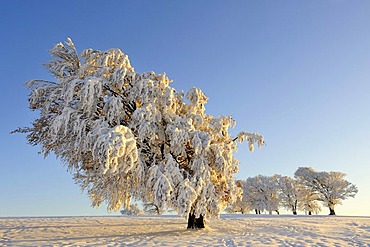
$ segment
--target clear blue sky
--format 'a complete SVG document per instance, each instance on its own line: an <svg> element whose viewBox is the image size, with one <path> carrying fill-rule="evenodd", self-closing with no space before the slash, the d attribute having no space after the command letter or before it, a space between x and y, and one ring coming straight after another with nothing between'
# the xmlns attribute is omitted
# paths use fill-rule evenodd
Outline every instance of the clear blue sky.
<svg viewBox="0 0 370 247"><path fill-rule="evenodd" d="M137 72L154 71L158 73L165 72L174 81L173 86L178 90L187 90L194 86L201 88L209 98L207 112L214 115L232 115L237 122L234 133L243 130L258 132L265 136L267 145L253 153L247 152L247 145L241 145L237 156L241 162L241 170L237 178L245 178L259 174L268 175L279 174L292 176L299 166L310 166L321 171L340 171L348 174L347 179L360 187L356 198L345 201L336 211L338 215L370 215L370 1L319 0L315 1L89 1L21 1L13 0L0 2L1 85L0 158L0 216L77 215L97 215L106 214L106 208L92 209L87 197L73 181L71 176L58 160L51 156L46 159L37 154L39 148L27 145L25 136L20 134L10 136L9 132L19 126L28 126L36 115L28 109L27 97L29 92L24 86L24 82L31 79L52 79L42 65L50 59L47 51L56 43L71 37L80 52L86 48L100 49L119 48L130 57L131 63ZM327 214L328 209L324 208L322 213Z"/></svg>

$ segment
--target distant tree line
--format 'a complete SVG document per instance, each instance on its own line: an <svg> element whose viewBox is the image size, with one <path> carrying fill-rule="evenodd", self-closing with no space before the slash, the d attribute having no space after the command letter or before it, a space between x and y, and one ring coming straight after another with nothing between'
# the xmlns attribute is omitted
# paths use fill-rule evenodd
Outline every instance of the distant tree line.
<svg viewBox="0 0 370 247"><path fill-rule="evenodd" d="M131 204L130 207L128 207L124 209L120 210L120 212L122 215L133 216L138 216L142 214L143 212L139 207L137 203L135 204Z"/></svg>
<svg viewBox="0 0 370 247"><path fill-rule="evenodd" d="M293 178L286 176L279 175L267 176L259 175L254 177L250 177L245 180L238 180L237 184L243 191L242 197L235 203L229 206L226 211L230 213L234 213L239 212L243 214L253 211L257 214L264 212L271 214L275 212L279 215L279 210L283 208L290 211L296 216L298 211L304 211L307 215L318 214L321 210L320 204L329 208L329 215L335 215L334 207L339 204L344 200L350 197L355 197L358 191L357 187L343 178L347 175L340 172L319 172L310 167L299 167L296 171Z"/></svg>

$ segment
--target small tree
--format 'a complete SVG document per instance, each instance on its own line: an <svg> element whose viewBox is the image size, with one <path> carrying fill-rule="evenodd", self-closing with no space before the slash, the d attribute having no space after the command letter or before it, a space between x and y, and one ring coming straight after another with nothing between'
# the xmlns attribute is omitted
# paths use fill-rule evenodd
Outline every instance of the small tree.
<svg viewBox="0 0 370 247"><path fill-rule="evenodd" d="M238 198L236 202L226 208L225 211L229 213L235 213L239 212L243 214L248 212L252 210L253 209L252 204L250 200L248 200L247 196L243 196L240 198ZM243 191L242 193L244 194L246 183L246 181L244 180L240 180L236 181L237 186L241 188Z"/></svg>
<svg viewBox="0 0 370 247"><path fill-rule="evenodd" d="M295 177L298 181L300 183L305 186L308 190L312 190L316 192L318 200L322 201L329 209L331 215L335 215L335 211L334 209L335 205L340 204L344 200L350 197L355 197L358 191L357 187L343 178L347 175L343 173L331 171L332 172L318 172L313 169L309 167L300 167L295 173Z"/></svg>
<svg viewBox="0 0 370 247"><path fill-rule="evenodd" d="M298 191L296 183L292 178L286 176L276 175L275 175L277 182L279 194L279 196L281 204L285 209L293 211L293 215L297 215L298 199Z"/></svg>
<svg viewBox="0 0 370 247"><path fill-rule="evenodd" d="M321 208L318 202L319 198L314 190L305 187L300 185L298 185L298 206L299 210L304 211L307 215L318 214L321 210Z"/></svg>
<svg viewBox="0 0 370 247"><path fill-rule="evenodd" d="M251 177L244 181L240 181L243 185L243 197L242 201L246 203L258 213L265 210L271 214L275 210L279 215L279 207L280 201L278 193L277 181L275 176L271 177L259 175L255 177Z"/></svg>
<svg viewBox="0 0 370 247"><path fill-rule="evenodd" d="M141 211L138 205L139 204L131 204L130 207L127 208L120 211L121 214L124 215L133 216L137 216L142 214L142 209Z"/></svg>
<svg viewBox="0 0 370 247"><path fill-rule="evenodd" d="M163 214L163 210L161 210L158 206L153 203L149 202L145 202L143 205L143 210L145 213L152 214L161 215Z"/></svg>
<svg viewBox="0 0 370 247"><path fill-rule="evenodd" d="M237 184L241 184L242 192L242 197L241 201L247 205L250 205L251 208L255 209L256 213L256 214L260 214L260 212L264 210L264 199L261 195L258 190L258 186L255 182L255 178L249 178L246 180L239 180Z"/></svg>
<svg viewBox="0 0 370 247"><path fill-rule="evenodd" d="M205 113L205 105L208 99L200 89L192 88L187 92L185 101L183 92L178 92L170 86L171 80L164 74L149 72L140 74L135 72L127 56L118 49L104 51L85 49L80 56L70 38L66 43L58 43L50 52L55 59L45 65L57 81L31 80L27 84L32 91L29 99L30 109L39 111L40 115L29 128L20 128L16 132L28 133L27 140L32 145L41 145L41 152L46 156L52 152L65 163L74 176L75 181L91 196L93 206L99 206L103 201L107 202L108 210L117 210L128 207L132 198L153 203L161 210L168 207L188 218L188 228L204 227L204 217L216 217L227 205L236 201L242 191L235 185L234 176L238 171L238 162L234 156L238 142L247 141L252 152L256 142L259 147L264 143L262 136L254 133L242 132L232 138L228 130L236 124L231 117L214 117Z"/></svg>
<svg viewBox="0 0 370 247"><path fill-rule="evenodd" d="M250 205L248 205L248 203L241 201L243 200L238 199L235 203L229 206L225 209L225 211L231 214L238 213L245 214L251 211Z"/></svg>

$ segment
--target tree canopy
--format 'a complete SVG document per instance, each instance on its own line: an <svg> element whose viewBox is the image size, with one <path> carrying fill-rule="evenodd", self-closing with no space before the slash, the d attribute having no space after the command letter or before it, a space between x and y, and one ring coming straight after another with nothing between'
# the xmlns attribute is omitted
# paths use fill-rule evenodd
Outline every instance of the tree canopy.
<svg viewBox="0 0 370 247"><path fill-rule="evenodd" d="M267 210L270 214L274 211L278 212L280 203L278 190L277 183L277 177L275 176L270 177L268 176L258 175L254 177L250 177L245 180L238 180L238 184L239 183L243 191L242 198L241 202L242 202L244 208L254 209L259 212Z"/></svg>
<svg viewBox="0 0 370 247"><path fill-rule="evenodd" d="M317 200L322 201L329 209L331 215L335 215L334 206L341 203L343 199L344 200L350 197L355 197L358 191L357 187L343 178L347 175L345 173L332 171L328 172L316 172L313 168L309 167L299 167L294 175L298 182L305 187L308 191L313 191L316 196Z"/></svg>
<svg viewBox="0 0 370 247"><path fill-rule="evenodd" d="M68 39L66 43L58 43L50 50L50 54L55 58L45 65L57 81L31 80L27 84L32 91L28 101L30 109L39 111L39 117L27 128L19 128L17 132L26 132L29 144L41 146L41 152L46 156L52 152L64 163L73 174L76 182L89 194L93 206L99 206L103 201L107 202L109 210L118 210L122 207L128 209L132 198L154 203L160 210L171 208L183 216L196 215L216 216L230 203L234 203L242 191L236 185L233 177L238 171L238 161L234 156L238 142L247 141L252 152L256 143L259 147L265 143L263 138L260 134L243 132L235 136L230 136L229 129L236 124L231 117L224 116L214 117L205 113L205 105L208 99L200 89L192 88L185 94L170 87L171 80L164 73L158 74L152 72L136 73L127 56L118 49L110 49L106 51L87 49L79 55L72 41Z"/></svg>

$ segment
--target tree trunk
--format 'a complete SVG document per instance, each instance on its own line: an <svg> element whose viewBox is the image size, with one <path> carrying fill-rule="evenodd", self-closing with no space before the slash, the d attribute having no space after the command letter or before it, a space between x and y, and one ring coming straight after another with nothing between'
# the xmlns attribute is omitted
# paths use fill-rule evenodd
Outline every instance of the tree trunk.
<svg viewBox="0 0 370 247"><path fill-rule="evenodd" d="M334 204L330 202L328 203L329 211L330 211L329 215L335 215L334 206Z"/></svg>
<svg viewBox="0 0 370 247"><path fill-rule="evenodd" d="M329 215L335 215L334 207L329 207L330 212Z"/></svg>
<svg viewBox="0 0 370 247"><path fill-rule="evenodd" d="M313 212L309 211L309 215L312 215L312 213Z"/></svg>
<svg viewBox="0 0 370 247"><path fill-rule="evenodd" d="M292 207L293 215L297 215L297 206L298 202L296 199L295 202L293 206Z"/></svg>
<svg viewBox="0 0 370 247"><path fill-rule="evenodd" d="M256 209L255 208L255 213L258 214L258 210Z"/></svg>
<svg viewBox="0 0 370 247"><path fill-rule="evenodd" d="M199 215L201 216L198 218L195 217L195 214L189 213L188 220L188 224L187 228L190 229L194 229L205 228L205 224L203 215Z"/></svg>
<svg viewBox="0 0 370 247"><path fill-rule="evenodd" d="M293 215L297 215L297 213L296 206L292 206L292 209Z"/></svg>

